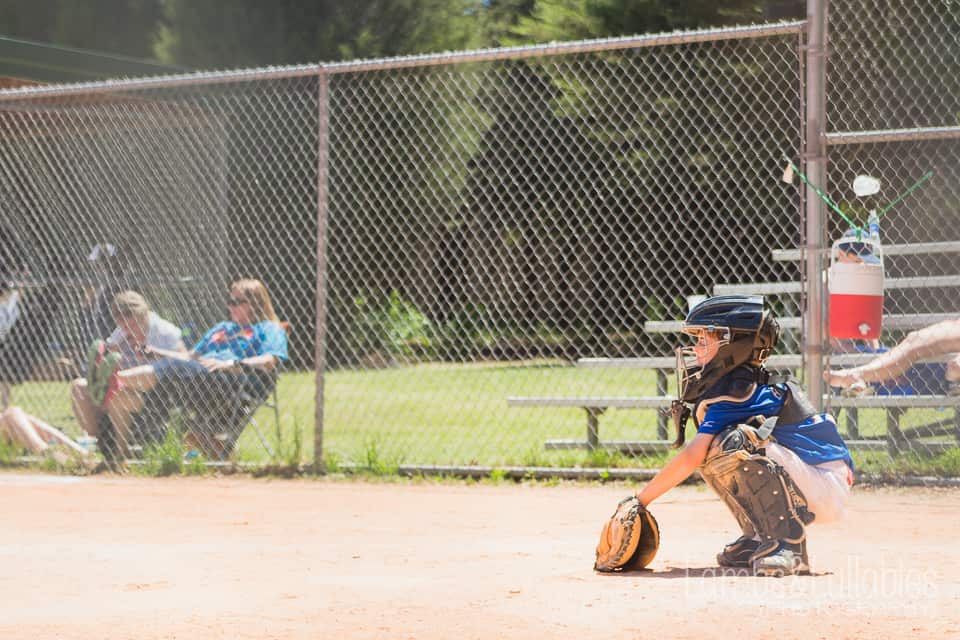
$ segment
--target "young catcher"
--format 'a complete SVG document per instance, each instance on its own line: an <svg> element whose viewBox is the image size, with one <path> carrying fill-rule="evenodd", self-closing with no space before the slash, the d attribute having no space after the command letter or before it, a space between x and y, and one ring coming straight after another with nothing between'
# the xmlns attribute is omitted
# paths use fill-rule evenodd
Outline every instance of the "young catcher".
<svg viewBox="0 0 960 640"><path fill-rule="evenodd" d="M638 493L622 502L611 521L606 524L597 553L596 570L609 571L636 565L630 548L637 548L638 530L657 529L646 509L656 499L683 481L696 469L730 509L744 533L716 556L720 566L750 568L756 576L781 576L809 572L805 529L808 524L835 521L843 516L853 481L853 461L831 415L816 412L801 388L790 378L773 375L762 366L778 342L779 324L759 296L719 296L703 301L688 312L681 331L698 339L695 346L677 348L678 398L671 409L678 432L676 446L684 445L686 421L692 414L698 434Z"/></svg>

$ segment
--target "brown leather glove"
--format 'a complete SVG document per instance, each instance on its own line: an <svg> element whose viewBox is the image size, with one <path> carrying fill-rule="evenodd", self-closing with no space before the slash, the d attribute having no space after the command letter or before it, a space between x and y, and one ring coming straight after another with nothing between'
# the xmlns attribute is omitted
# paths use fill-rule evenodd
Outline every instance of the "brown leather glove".
<svg viewBox="0 0 960 640"><path fill-rule="evenodd" d="M614 514L604 525L596 551L595 570L602 572L624 571L645 568L653 559L659 547L660 535L658 523L653 516L640 502L636 496L630 496L619 503Z"/></svg>

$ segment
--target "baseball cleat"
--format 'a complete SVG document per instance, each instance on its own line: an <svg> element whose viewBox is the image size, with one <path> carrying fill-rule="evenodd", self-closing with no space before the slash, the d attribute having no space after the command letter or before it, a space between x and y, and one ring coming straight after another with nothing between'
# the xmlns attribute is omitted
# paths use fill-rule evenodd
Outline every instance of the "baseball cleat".
<svg viewBox="0 0 960 640"><path fill-rule="evenodd" d="M760 545L759 541L747 536L740 536L738 539L726 545L722 551L717 556L717 563L723 567L750 567L750 559Z"/></svg>
<svg viewBox="0 0 960 640"><path fill-rule="evenodd" d="M773 553L752 560L752 569L755 576L766 577L782 577L790 575L808 575L810 571L809 563L806 551L805 541L798 544L781 543L779 549Z"/></svg>

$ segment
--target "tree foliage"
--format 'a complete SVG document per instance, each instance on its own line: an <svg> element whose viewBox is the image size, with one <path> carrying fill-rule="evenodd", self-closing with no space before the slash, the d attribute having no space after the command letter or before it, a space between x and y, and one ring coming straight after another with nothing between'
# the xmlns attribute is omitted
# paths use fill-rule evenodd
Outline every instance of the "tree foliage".
<svg viewBox="0 0 960 640"><path fill-rule="evenodd" d="M276 0L267 4L259 0L234 0L217 3L207 0L6 0L0 4L0 35L142 58L198 69L292 64L438 52L461 49L627 35L649 32L751 22L763 18L801 15L803 0L450 0Z"/></svg>
<svg viewBox="0 0 960 640"><path fill-rule="evenodd" d="M359 0L349 3L335 1L305 2L301 0L279 0L268 4L255 0L237 0L221 6L187 0L166 0L157 51L160 60L201 68L276 65L433 52L463 48L480 44L473 30L475 18L471 13L472 0Z"/></svg>
<svg viewBox="0 0 960 640"><path fill-rule="evenodd" d="M756 22L763 17L764 5L753 0L689 0L682 2L667 0L537 0L531 14L520 19L512 32L512 42L516 44L584 39L632 35L642 33Z"/></svg>
<svg viewBox="0 0 960 640"><path fill-rule="evenodd" d="M161 4L156 0L86 0L79 2L72 0L5 0L0 5L0 35L84 49L97 50L120 55L141 58L153 58L153 49L161 15Z"/></svg>

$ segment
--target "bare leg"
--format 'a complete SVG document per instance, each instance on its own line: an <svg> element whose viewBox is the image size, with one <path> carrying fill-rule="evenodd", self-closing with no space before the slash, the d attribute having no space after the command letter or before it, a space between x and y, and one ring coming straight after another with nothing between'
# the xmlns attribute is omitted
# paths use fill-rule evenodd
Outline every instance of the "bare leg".
<svg viewBox="0 0 960 640"><path fill-rule="evenodd" d="M56 441L68 447L75 453L81 456L87 456L89 452L58 429L34 416L25 413L23 414L36 431L47 442L51 442Z"/></svg>
<svg viewBox="0 0 960 640"><path fill-rule="evenodd" d="M156 377L152 365L142 365L117 372L117 376L125 386L143 392L148 391L156 385Z"/></svg>
<svg viewBox="0 0 960 640"><path fill-rule="evenodd" d="M99 419L102 414L98 407L94 405L90 397L87 386L87 380L83 378L77 378L71 382L71 397L74 414L81 428L87 433L93 436L99 436Z"/></svg>
<svg viewBox="0 0 960 640"><path fill-rule="evenodd" d="M906 372L913 363L921 359L960 350L960 320L938 323L910 333L902 342L888 352L884 353L865 365L849 369L828 371L824 378L833 386L848 387L857 382L877 382L894 378Z"/></svg>
<svg viewBox="0 0 960 640"><path fill-rule="evenodd" d="M126 387L119 390L114 396L106 409L108 415L114 427L119 443L121 451L125 457L128 453L133 416L143 408L141 393L132 387Z"/></svg>
<svg viewBox="0 0 960 640"><path fill-rule="evenodd" d="M11 406L4 410L0 416L0 430L12 441L21 445L34 454L40 454L47 449L48 445L31 423L27 414L20 407Z"/></svg>
<svg viewBox="0 0 960 640"><path fill-rule="evenodd" d="M126 458L129 454L130 433L134 414L143 408L142 393L151 390L156 384L156 377L152 365L144 365L118 371L116 375L121 385L104 406L103 409L109 417L116 433L121 456Z"/></svg>

